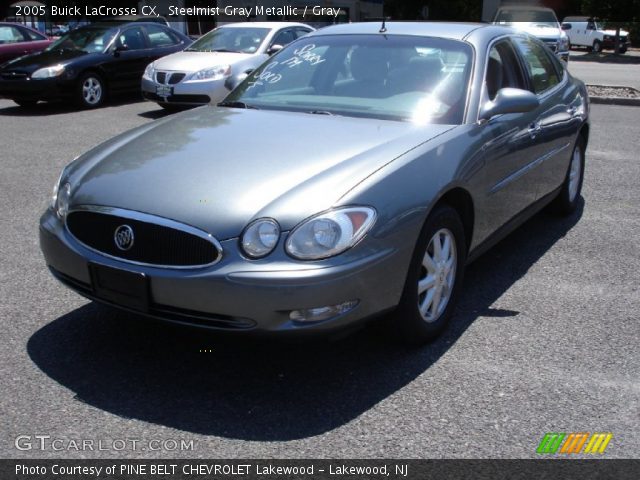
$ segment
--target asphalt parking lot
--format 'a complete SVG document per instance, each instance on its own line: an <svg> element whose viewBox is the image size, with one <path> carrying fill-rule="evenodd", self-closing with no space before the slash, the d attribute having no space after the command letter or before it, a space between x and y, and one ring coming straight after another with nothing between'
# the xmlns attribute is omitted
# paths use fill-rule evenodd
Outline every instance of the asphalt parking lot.
<svg viewBox="0 0 640 480"><path fill-rule="evenodd" d="M34 110L22 111L6 100L0 100L1 188L3 218L0 239L3 251L0 279L1 344L0 359L3 387L0 403L4 426L0 441L2 458L163 457L274 458L510 458L535 457L536 447L546 432L613 432L605 458L639 457L640 367L640 233L640 163L636 149L640 131L640 108L594 105L582 206L572 218L559 219L542 212L470 266L465 281L465 291L451 329L436 342L422 349L407 350L391 343L374 328L337 342L303 345L241 341L162 326L93 305L56 282L47 271L38 247L38 220L61 168L82 151L118 133L164 115L154 104L126 100L95 111L72 111L61 106L41 104ZM94 450L70 447L86 440L93 441ZM16 449L16 438L22 434L33 440ZM192 449L175 448L169 441L192 443ZM48 436L44 450L34 435Z"/></svg>

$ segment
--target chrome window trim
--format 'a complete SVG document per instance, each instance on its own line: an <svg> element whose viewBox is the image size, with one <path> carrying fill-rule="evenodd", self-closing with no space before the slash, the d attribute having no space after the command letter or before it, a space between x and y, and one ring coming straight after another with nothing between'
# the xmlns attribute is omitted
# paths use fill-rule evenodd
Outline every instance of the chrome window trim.
<svg viewBox="0 0 640 480"><path fill-rule="evenodd" d="M481 84L481 89L475 121L477 123L481 123L480 116L479 118L483 106L485 102L490 101L487 90L485 81L488 68L489 58L491 51L495 44L506 39L508 41L514 34L505 34L494 38L493 38L491 42L487 45L484 62L484 66L480 80ZM512 47L516 56L519 52L516 51L516 46L512 44ZM526 72L522 72L523 75L526 75Z"/></svg>
<svg viewBox="0 0 640 480"><path fill-rule="evenodd" d="M189 270L206 268L217 264L222 260L224 252L221 244L214 236L209 233L192 226L175 221L167 218L141 212L106 206L90 205L79 205L70 209L65 218L64 225L66 232L77 242L85 248L104 257L112 259L117 261L134 265L156 268L179 270ZM218 256L214 262L206 264L183 266L152 264L127 259L111 255L96 249L84 243L73 234L68 227L66 219L70 214L76 212L92 212L115 216L157 225L181 231L198 237L211 243L218 252Z"/></svg>

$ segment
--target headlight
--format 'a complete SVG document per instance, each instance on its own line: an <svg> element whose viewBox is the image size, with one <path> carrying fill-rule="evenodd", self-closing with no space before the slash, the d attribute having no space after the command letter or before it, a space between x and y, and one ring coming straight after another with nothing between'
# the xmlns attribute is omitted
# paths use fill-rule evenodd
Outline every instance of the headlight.
<svg viewBox="0 0 640 480"><path fill-rule="evenodd" d="M150 80L153 80L153 77L155 73L155 67L153 62L146 66L143 74L143 78Z"/></svg>
<svg viewBox="0 0 640 480"><path fill-rule="evenodd" d="M287 240L285 247L288 254L297 259L306 260L322 259L337 255L352 247L362 239L374 224L376 216L375 209L368 207L347 207L325 212L306 220L293 229Z"/></svg>
<svg viewBox="0 0 640 480"><path fill-rule="evenodd" d="M64 65L59 64L54 66L42 68L37 70L32 74L31 79L42 79L54 77L61 75L65 69Z"/></svg>
<svg viewBox="0 0 640 480"><path fill-rule="evenodd" d="M564 35L563 34L560 38L559 43L559 51L564 51L569 49L569 40L568 36Z"/></svg>
<svg viewBox="0 0 640 480"><path fill-rule="evenodd" d="M219 80L224 78L230 75L231 71L230 65L221 65L223 66L218 66L201 70L193 74L188 79L194 81L203 80Z"/></svg>
<svg viewBox="0 0 640 480"><path fill-rule="evenodd" d="M56 213L60 219L64 219L68 211L69 206L69 202L71 194L71 186L69 183L65 183L57 192L57 197L55 209Z"/></svg>
<svg viewBox="0 0 640 480"><path fill-rule="evenodd" d="M245 230L241 237L241 243L244 253L248 256L255 259L263 257L269 254L274 249L278 242L280 234L280 229L278 224L274 219L259 219L251 223Z"/></svg>

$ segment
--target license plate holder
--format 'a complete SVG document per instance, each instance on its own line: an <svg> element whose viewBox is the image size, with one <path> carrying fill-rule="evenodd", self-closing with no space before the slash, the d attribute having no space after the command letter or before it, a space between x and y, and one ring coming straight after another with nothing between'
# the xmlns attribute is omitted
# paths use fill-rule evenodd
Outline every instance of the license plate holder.
<svg viewBox="0 0 640 480"><path fill-rule="evenodd" d="M169 97L173 95L173 87L167 86L156 86L156 94L161 97L165 98Z"/></svg>
<svg viewBox="0 0 640 480"><path fill-rule="evenodd" d="M143 273L129 271L98 264L90 263L89 268L94 296L98 298L119 305L139 311L147 312L149 308L150 298L148 277Z"/></svg>

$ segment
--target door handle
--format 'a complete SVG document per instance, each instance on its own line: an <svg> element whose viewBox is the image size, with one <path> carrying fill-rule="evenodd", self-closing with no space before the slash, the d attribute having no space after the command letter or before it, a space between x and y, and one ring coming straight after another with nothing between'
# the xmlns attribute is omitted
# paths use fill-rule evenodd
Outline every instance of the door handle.
<svg viewBox="0 0 640 480"><path fill-rule="evenodd" d="M542 130L541 122L537 122L531 123L528 129L529 134L533 140Z"/></svg>

